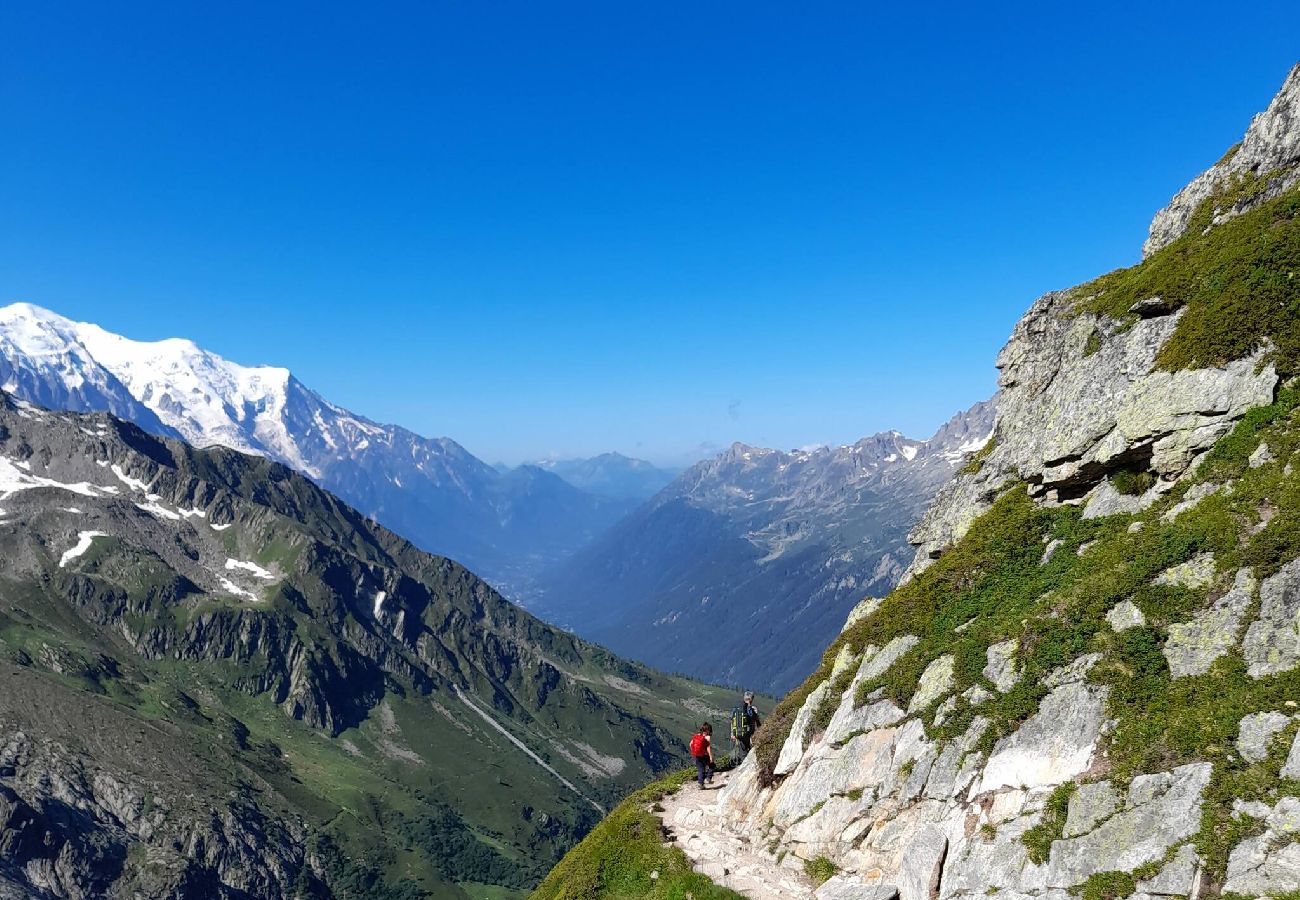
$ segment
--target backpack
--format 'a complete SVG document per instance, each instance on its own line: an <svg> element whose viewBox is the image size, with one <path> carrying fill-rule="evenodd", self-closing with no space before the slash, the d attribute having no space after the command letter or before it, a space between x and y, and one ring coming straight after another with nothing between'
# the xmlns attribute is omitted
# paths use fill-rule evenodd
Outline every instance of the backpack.
<svg viewBox="0 0 1300 900"><path fill-rule="evenodd" d="M733 736L742 737L748 737L751 731L748 718L745 714L743 706L737 706L732 710L731 717L731 728Z"/></svg>
<svg viewBox="0 0 1300 900"><path fill-rule="evenodd" d="M701 733L698 732L692 736L690 743L690 752L693 757L704 757L708 755L706 737Z"/></svg>

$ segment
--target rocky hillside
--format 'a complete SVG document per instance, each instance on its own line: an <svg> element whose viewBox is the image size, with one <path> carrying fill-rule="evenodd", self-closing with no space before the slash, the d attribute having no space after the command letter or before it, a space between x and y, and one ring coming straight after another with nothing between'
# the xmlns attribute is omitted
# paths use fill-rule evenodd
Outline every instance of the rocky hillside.
<svg viewBox="0 0 1300 900"><path fill-rule="evenodd" d="M1300 888L1300 288L1300 76L1299 66L1239 145L1156 216L1142 263L1035 302L999 358L1002 388L993 440L945 489L913 536L920 548L906 582L884 599L863 602L827 650L820 670L783 700L760 733L758 747L722 792L718 813L728 837L821 884L815 897L917 900L987 897L1105 900L1216 896L1294 898ZM722 885L733 878L724 862L713 870Z"/></svg>
<svg viewBox="0 0 1300 900"><path fill-rule="evenodd" d="M737 444L721 455L693 466L641 508L541 581L543 594L529 606L552 621L573 626L582 635L661 668L719 682L743 684L765 690L785 691L807 676L853 606L865 594L885 594L896 582L912 557L906 537L934 495L987 439L992 426L993 404L984 402L950 420L928 441L913 440L891 431L846 446L788 453Z"/></svg>
<svg viewBox="0 0 1300 900"><path fill-rule="evenodd" d="M591 494L540 468L527 466L502 474L448 438L426 438L397 426L383 425L330 403L281 367L243 367L182 339L136 342L91 324L74 322L28 303L0 308L0 388L20 398L49 408L112 413L160 436L179 437L197 447L224 446L284 463L428 551L455 558L506 592L514 593L540 572L589 542L636 505L632 501Z"/></svg>
<svg viewBox="0 0 1300 900"><path fill-rule="evenodd" d="M7 898L509 897L532 885L614 800L675 761L697 717L731 700L718 691L656 674L536 621L453 561L423 553L278 463L221 449L199 451L108 416L50 412L0 394L0 896Z"/></svg>

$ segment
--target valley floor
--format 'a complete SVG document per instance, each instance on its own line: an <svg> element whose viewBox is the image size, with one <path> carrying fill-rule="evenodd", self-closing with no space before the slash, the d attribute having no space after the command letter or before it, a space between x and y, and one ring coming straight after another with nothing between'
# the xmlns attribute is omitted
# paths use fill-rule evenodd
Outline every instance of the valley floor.
<svg viewBox="0 0 1300 900"><path fill-rule="evenodd" d="M724 772L715 775L713 784L702 792L693 781L662 800L660 817L672 843L686 855L695 870L718 884L755 900L812 900L815 888L810 879L801 872L802 861L792 856L784 866L777 857L752 844L749 837L734 831L720 811L720 799L732 773Z"/></svg>

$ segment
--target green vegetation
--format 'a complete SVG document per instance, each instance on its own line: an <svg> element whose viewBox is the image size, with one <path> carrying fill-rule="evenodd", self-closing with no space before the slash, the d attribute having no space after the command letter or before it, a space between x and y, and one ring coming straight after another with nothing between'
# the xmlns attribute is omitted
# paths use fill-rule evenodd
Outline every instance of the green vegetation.
<svg viewBox="0 0 1300 900"><path fill-rule="evenodd" d="M1119 493L1130 496L1139 496L1145 493L1156 484L1157 478L1151 471L1125 469L1114 473L1111 477L1111 484Z"/></svg>
<svg viewBox="0 0 1300 900"><path fill-rule="evenodd" d="M1121 900L1130 896L1136 891L1136 879L1133 873L1117 871L1109 871L1095 874L1089 878L1077 893L1081 900Z"/></svg>
<svg viewBox="0 0 1300 900"><path fill-rule="evenodd" d="M984 461L993 451L995 444L995 439L991 437L981 448L972 455L970 459L963 468L959 470L959 474L966 475L976 474L982 469Z"/></svg>
<svg viewBox="0 0 1300 900"><path fill-rule="evenodd" d="M1138 301L1157 296L1172 306L1187 308L1176 329L1157 357L1157 367L1170 371L1207 366L1219 366L1250 355L1267 339L1273 343L1279 373L1294 374L1300 357L1300 245L1300 192L1294 189L1247 212L1206 230L1216 213L1257 196L1269 185L1270 176L1242 177L1234 186L1207 200L1193 216L1183 236L1131 268L1116 270L1074 290L1079 310L1107 316L1127 324L1136 318L1129 310Z"/></svg>
<svg viewBox="0 0 1300 900"><path fill-rule="evenodd" d="M426 555L280 466L227 451L197 451L132 432L131 444L95 449L96 458L131 459L167 506L189 506L196 495L231 526L219 532L187 520L115 530L121 511L97 509L123 501L89 497L77 501L112 530L67 568L57 566L59 547L68 547L62 497L26 492L23 528L0 528L0 558L24 561L0 572L0 718L37 740L60 742L89 770L107 772L141 793L145 809L165 809L171 825L201 830L215 815L248 825L249 834L227 833L232 846L293 860L306 851L319 861L324 882L304 870L293 889L302 895L386 899L426 896L514 899L533 886L600 818L599 810L684 760L688 737L704 717L721 726L735 692L653 672L534 619L451 561ZM23 441L23 453L63 454L84 435L75 419L23 420L0 402L1 442ZM278 575L254 601L217 590L203 572L218 572L224 559L255 560ZM86 827L88 840L106 840L136 867L172 852L163 830L150 845ZM573 785L572 791L487 723L483 716L528 745ZM377 619L371 602L381 588L388 594L384 617Z"/></svg>
<svg viewBox="0 0 1300 900"><path fill-rule="evenodd" d="M1100 351L1102 345L1101 336L1098 330L1095 327L1089 334L1086 340L1084 350L1084 356L1086 357L1094 355Z"/></svg>
<svg viewBox="0 0 1300 900"><path fill-rule="evenodd" d="M804 869L809 878L817 885L821 885L836 875L839 870L837 866L825 856L819 856L813 859L804 861Z"/></svg>
<svg viewBox="0 0 1300 900"><path fill-rule="evenodd" d="M1300 386L1281 388L1273 404L1251 411L1207 456L1194 477L1180 484L1142 513L1083 521L1078 507L1046 508L1033 502L1022 485L1008 488L958 543L928 569L885 599L876 613L854 624L828 648L821 670L781 702L756 742L760 765L768 766L806 695L827 677L842 646L859 653L910 633L920 641L881 677L861 686L855 699L861 703L877 691L906 707L925 668L942 654L954 656L955 694L975 684L993 690L983 675L989 645L1018 640L1016 663L1023 676L1014 688L974 708L961 699L940 727L933 723L933 708L921 712L931 736L945 742L965 733L977 712L991 721L975 749L984 752L1038 709L1045 675L1086 653L1101 654L1089 678L1110 688L1107 713L1117 724L1106 738L1107 776L1122 784L1134 776L1203 760L1214 763L1200 830L1194 839L1212 877L1222 877L1229 849L1259 824L1232 814L1233 799L1275 802L1281 796L1300 795L1300 783L1281 781L1279 774L1297 725L1278 736L1266 761L1248 764L1237 755L1234 744L1240 719L1248 713L1288 709L1300 695L1300 669L1256 679L1248 677L1240 651L1228 652L1201 675L1173 679L1164 652L1168 624L1186 621L1228 590L1239 567L1249 567L1260 581L1300 556ZM1023 836L1032 858L1042 861L1063 826L1070 786L1053 794L1042 822ZM1203 553L1214 554L1216 574L1211 584L1195 589L1153 583L1160 573ZM1106 623L1105 614L1123 599L1133 602L1145 615L1148 624L1117 633ZM1166 522L1165 516L1197 484L1230 485ZM1140 471L1115 476L1125 490L1145 491L1149 479ZM1251 467L1249 460L1262 443L1269 445L1271 460ZM1099 897L1115 886L1102 877L1088 889ZM1061 543L1045 565L1043 547L1052 539Z"/></svg>
<svg viewBox="0 0 1300 900"><path fill-rule="evenodd" d="M694 772L684 771L645 787L626 799L571 851L550 873L532 895L532 900L620 900L636 898L655 900L682 900L688 896L698 900L740 900L740 895L716 885L707 878L692 871L689 861L678 848L664 846L659 822L649 807L689 782Z"/></svg>
<svg viewBox="0 0 1300 900"><path fill-rule="evenodd" d="M1052 843L1062 837L1067 817L1069 801L1077 789L1075 783L1067 782L1057 787L1048 798L1040 822L1022 834L1021 840L1027 849L1029 859L1036 864L1045 863L1049 857Z"/></svg>

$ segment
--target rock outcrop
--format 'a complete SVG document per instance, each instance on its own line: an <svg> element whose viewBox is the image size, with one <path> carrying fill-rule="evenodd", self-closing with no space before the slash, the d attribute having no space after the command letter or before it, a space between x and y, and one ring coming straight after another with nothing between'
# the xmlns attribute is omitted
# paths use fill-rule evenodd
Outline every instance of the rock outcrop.
<svg viewBox="0 0 1300 900"><path fill-rule="evenodd" d="M1152 491L1166 490L1250 409L1271 402L1279 381L1265 338L1256 354L1218 367L1176 371L1155 371L1156 356L1176 330L1185 311L1166 298L1150 297L1134 305L1132 321L1118 322L1079 309L1077 290L1049 293L1037 300L1017 325L997 360L1000 392L993 436L976 472L966 472L943 487L909 539L919 549L906 578L925 568L933 558L957 541L1003 487L1021 479L1046 501L1074 502L1100 487L1105 492L1109 476L1138 467L1159 477ZM1293 189L1300 181L1300 67L1294 67L1268 109L1255 118L1238 148L1192 182L1155 216L1144 250L1148 255L1180 238L1195 211L1227 195L1231 203L1213 214L1211 229ZM1125 498L1108 491L1103 498L1087 497L1106 514L1140 509L1154 498Z"/></svg>
<svg viewBox="0 0 1300 900"><path fill-rule="evenodd" d="M1300 519L1286 509L1300 503L1300 359L1262 334L1252 347L1213 366L1163 365L1161 351L1198 310L1175 296L1126 302L1122 319L1094 311L1081 288L1048 294L1032 305L1002 352L998 415L991 443L941 493L911 537L919 550L906 582L888 597L865 602L832 645L819 672L785 701L718 801L720 827L794 872L815 860L836 873L814 896L949 900L992 896L1062 900L1078 895L1114 898L1290 895L1300 887ZM1195 181L1153 223L1147 253L1158 253L1215 203L1210 230L1238 218L1300 187L1300 72L1298 67L1234 153ZM1250 278L1292 277L1291 271L1254 270ZM1297 227L1290 217L1270 223L1271 233ZM1254 281L1239 286L1248 303Z"/></svg>
<svg viewBox="0 0 1300 900"><path fill-rule="evenodd" d="M1291 70L1282 88L1265 111L1257 115L1239 145L1231 149L1225 157L1182 189L1153 219L1148 237L1143 247L1144 255L1149 255L1171 243L1183 234L1193 214L1205 201L1243 177L1263 177L1268 179L1267 187L1257 195L1243 199L1216 211L1215 225L1286 191L1300 180L1300 78L1300 65Z"/></svg>

